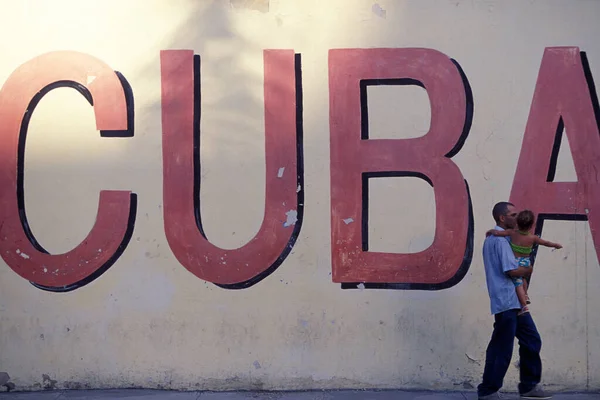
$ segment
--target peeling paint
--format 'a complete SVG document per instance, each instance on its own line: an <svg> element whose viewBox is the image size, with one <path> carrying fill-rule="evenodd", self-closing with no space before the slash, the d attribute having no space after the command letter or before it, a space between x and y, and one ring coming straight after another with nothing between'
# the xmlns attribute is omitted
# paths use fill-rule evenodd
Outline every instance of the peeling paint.
<svg viewBox="0 0 600 400"><path fill-rule="evenodd" d="M355 221L354 220L353 218L346 218L348 219L344 219L343 222L347 225Z"/></svg>
<svg viewBox="0 0 600 400"><path fill-rule="evenodd" d="M291 210L285 213L287 218L285 224L284 222L284 227L288 227L296 224L297 220L297 211L295 210Z"/></svg>
<svg viewBox="0 0 600 400"><path fill-rule="evenodd" d="M282 178L285 170L285 167L280 167L282 168L279 168L277 176L278 178Z"/></svg>
<svg viewBox="0 0 600 400"><path fill-rule="evenodd" d="M373 4L371 9L374 14L380 17L385 19L386 17L386 10L382 8L379 4L375 3L376 4Z"/></svg>

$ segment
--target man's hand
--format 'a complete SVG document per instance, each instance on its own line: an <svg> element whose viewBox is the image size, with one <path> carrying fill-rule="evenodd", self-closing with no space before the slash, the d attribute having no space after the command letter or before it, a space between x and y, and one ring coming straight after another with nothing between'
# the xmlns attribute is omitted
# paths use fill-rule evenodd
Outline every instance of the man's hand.
<svg viewBox="0 0 600 400"><path fill-rule="evenodd" d="M553 242L547 241L537 236L534 238L536 244L557 249L561 249L563 247L561 244Z"/></svg>

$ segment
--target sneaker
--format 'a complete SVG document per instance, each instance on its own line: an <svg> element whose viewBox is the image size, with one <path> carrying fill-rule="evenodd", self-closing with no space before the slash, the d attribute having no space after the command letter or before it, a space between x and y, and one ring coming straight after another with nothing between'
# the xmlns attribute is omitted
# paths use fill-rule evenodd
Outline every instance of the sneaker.
<svg viewBox="0 0 600 400"><path fill-rule="evenodd" d="M533 389L528 392L520 394L521 399L535 399L540 400L549 399L553 398L551 397L553 396L543 390L539 384L533 388Z"/></svg>

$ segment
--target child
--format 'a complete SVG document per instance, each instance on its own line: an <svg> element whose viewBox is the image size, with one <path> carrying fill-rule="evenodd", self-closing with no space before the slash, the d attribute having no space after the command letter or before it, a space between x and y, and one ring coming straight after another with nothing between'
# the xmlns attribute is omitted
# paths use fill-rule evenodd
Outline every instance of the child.
<svg viewBox="0 0 600 400"><path fill-rule="evenodd" d="M510 237L510 245L518 263L519 267L531 267L530 253L534 244L561 249L562 245L544 240L530 232L535 220L534 212L527 210L523 210L517 216L517 222L518 230L510 229L503 231L491 230L486 233L486 237L490 235L505 237ZM527 292L527 280L520 278L512 278L514 284L516 288L517 295L522 308L519 315L529 312L528 304L531 304Z"/></svg>

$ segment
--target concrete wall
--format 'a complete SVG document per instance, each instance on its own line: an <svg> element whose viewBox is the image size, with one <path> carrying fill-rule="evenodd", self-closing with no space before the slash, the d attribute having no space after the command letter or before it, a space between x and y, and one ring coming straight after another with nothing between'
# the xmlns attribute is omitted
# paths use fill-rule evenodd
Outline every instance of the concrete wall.
<svg viewBox="0 0 600 400"><path fill-rule="evenodd" d="M0 83L0 202L0 365L19 389L135 387L220 390L233 389L395 388L468 389L479 384L492 323L480 251L485 231L494 225L489 211L496 201L509 199L544 215L543 237L564 243L564 250L539 249L530 291L533 314L543 339L544 381L553 389L600 389L599 193L600 139L589 82L600 75L600 3L591 1L420 1L364 0L74 1L2 1ZM512 366L504 385L514 391L519 371Z"/></svg>

